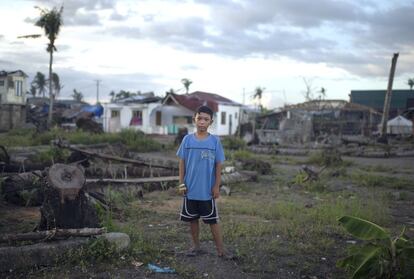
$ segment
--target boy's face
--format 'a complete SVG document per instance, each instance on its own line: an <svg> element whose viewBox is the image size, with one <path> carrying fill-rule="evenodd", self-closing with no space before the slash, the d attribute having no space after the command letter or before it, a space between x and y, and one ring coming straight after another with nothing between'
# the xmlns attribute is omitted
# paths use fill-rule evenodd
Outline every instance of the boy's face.
<svg viewBox="0 0 414 279"><path fill-rule="evenodd" d="M213 120L212 120L210 115L206 113L202 112L201 113L197 113L194 117L194 121L198 132L206 132L209 126L212 124Z"/></svg>

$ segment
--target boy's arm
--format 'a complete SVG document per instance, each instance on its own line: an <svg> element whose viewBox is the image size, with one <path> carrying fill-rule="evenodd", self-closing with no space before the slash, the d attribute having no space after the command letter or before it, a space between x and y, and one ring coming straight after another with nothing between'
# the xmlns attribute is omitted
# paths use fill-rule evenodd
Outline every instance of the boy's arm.
<svg viewBox="0 0 414 279"><path fill-rule="evenodd" d="M179 159L179 184L183 184L184 183L185 169L185 161L183 159Z"/></svg>
<svg viewBox="0 0 414 279"><path fill-rule="evenodd" d="M213 187L213 198L215 199L219 198L220 194L221 177L222 163L218 162L216 162L215 182L215 184Z"/></svg>

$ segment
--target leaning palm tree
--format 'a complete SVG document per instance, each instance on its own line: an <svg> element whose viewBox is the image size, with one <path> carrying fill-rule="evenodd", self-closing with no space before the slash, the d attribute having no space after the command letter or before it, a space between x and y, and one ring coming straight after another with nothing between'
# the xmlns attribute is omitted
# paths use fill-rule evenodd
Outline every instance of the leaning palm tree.
<svg viewBox="0 0 414 279"><path fill-rule="evenodd" d="M413 89L414 85L414 78L409 78L407 82L408 86L409 85L411 91Z"/></svg>
<svg viewBox="0 0 414 279"><path fill-rule="evenodd" d="M46 83L47 85L46 79L44 74L40 72L37 72L32 82L32 84L37 90L40 96L41 94L43 98L44 96L45 98L46 87Z"/></svg>
<svg viewBox="0 0 414 279"><path fill-rule="evenodd" d="M186 91L186 94L188 94L190 85L193 83L190 79L184 78L180 81L183 83L183 84Z"/></svg>
<svg viewBox="0 0 414 279"><path fill-rule="evenodd" d="M49 80L52 80L52 75L53 55L54 51L57 51L57 48L55 46L55 41L59 33L61 25L63 24L62 18L63 6L59 10L56 7L51 10L38 8L40 9L40 17L35 24L43 29L45 34L49 41L46 51L49 53ZM54 100L54 96L52 88L52 82L49 82L49 92L50 100L48 120L48 125L50 128L52 121L52 116Z"/></svg>
<svg viewBox="0 0 414 279"><path fill-rule="evenodd" d="M59 94L61 90L63 87L64 86L60 83L60 79L57 73L52 73L52 80L51 80L55 94L56 97L60 95Z"/></svg>

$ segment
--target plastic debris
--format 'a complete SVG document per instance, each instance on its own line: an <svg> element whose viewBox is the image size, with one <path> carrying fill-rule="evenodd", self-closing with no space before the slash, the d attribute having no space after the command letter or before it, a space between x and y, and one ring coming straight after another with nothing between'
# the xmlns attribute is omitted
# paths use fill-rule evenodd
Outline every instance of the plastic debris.
<svg viewBox="0 0 414 279"><path fill-rule="evenodd" d="M154 272L159 273L174 273L177 272L173 269L169 267L160 267L156 265L150 263L147 265L148 269L149 269Z"/></svg>
<svg viewBox="0 0 414 279"><path fill-rule="evenodd" d="M131 262L134 267L138 268L144 264L143 262L135 261L135 260Z"/></svg>

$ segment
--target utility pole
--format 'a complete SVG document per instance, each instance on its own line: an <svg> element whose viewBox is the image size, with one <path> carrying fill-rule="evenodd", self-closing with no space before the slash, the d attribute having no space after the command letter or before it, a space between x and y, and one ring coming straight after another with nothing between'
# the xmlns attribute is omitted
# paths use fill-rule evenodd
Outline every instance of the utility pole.
<svg viewBox="0 0 414 279"><path fill-rule="evenodd" d="M100 84L101 80L96 80L96 85L97 89L96 94L96 102L98 105L99 101L99 82Z"/></svg>
<svg viewBox="0 0 414 279"><path fill-rule="evenodd" d="M385 97L381 124L380 139L382 141L387 142L386 134L387 130L387 123L388 119L391 100L392 94L392 88L395 71L397 61L399 54L400 53L394 53L393 56L390 71L387 90Z"/></svg>
<svg viewBox="0 0 414 279"><path fill-rule="evenodd" d="M245 88L243 88L243 105L245 105Z"/></svg>

